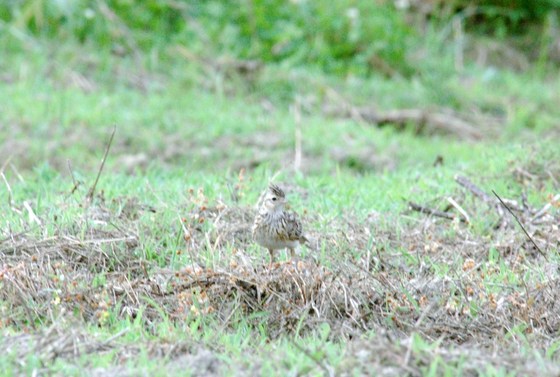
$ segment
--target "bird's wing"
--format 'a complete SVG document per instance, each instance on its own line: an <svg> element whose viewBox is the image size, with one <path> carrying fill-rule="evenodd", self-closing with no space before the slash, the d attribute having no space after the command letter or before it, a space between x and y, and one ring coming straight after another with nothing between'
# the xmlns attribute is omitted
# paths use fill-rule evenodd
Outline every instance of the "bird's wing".
<svg viewBox="0 0 560 377"><path fill-rule="evenodd" d="M298 217L296 213L288 212L286 216L286 232L289 240L291 241L304 240L305 238L303 235L303 230L301 222Z"/></svg>

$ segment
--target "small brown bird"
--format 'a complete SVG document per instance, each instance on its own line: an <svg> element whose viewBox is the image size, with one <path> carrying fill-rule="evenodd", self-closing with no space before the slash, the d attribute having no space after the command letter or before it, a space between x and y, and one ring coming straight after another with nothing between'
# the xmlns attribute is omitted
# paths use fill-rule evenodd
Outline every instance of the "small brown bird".
<svg viewBox="0 0 560 377"><path fill-rule="evenodd" d="M290 252L291 258L294 258L296 249L299 243L305 243L307 240L303 234L302 225L296 213L285 210L286 200L284 191L274 184L270 184L260 203L258 211L253 224L252 233L254 241L260 245L268 249L270 256L270 264L274 263L274 251L280 249L287 248Z"/></svg>

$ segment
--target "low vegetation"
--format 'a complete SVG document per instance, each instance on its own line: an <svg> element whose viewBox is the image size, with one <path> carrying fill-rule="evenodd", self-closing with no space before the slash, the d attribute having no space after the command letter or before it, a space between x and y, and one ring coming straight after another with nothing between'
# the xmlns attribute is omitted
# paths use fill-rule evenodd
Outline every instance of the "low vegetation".
<svg viewBox="0 0 560 377"><path fill-rule="evenodd" d="M529 8L522 2L437 3L411 2L403 9L390 2L294 2L257 1L188 3L102 1L67 4L35 1L15 1L0 5L1 33L0 150L0 365L5 374L124 375L419 375L559 375L560 154L557 147L560 85L554 53L557 3L548 0ZM258 196L271 180L285 188L291 207L300 214L309 240L294 262L281 253L281 261L269 267L268 253L252 242L250 232ZM526 48L528 38L540 41Z"/></svg>

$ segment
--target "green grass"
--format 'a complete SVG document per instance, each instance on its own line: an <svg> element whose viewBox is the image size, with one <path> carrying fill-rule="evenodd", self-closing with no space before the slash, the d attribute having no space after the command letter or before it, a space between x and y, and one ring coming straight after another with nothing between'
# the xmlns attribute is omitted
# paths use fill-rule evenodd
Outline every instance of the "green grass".
<svg viewBox="0 0 560 377"><path fill-rule="evenodd" d="M558 190L558 183L545 173L559 174L557 108L560 80L532 74L470 67L461 75L433 72L433 76L387 79L379 76L338 78L313 69L267 65L258 78L248 84L242 76L229 80L169 51L141 55L141 66L88 46L37 41L35 48L11 50L0 63L6 81L0 94L0 166L8 184L0 184L0 237L6 245L2 255L12 267L10 236L22 232L31 239L47 239L63 233L85 241L92 230L108 232L120 227L138 235L138 244L130 250L124 242L85 251L108 254L110 265L87 265L95 278L78 284L102 290L126 257L146 264L147 274L155 274L162 268L177 272L192 263L183 240L180 220L204 205L224 204L249 209L271 177L299 188L288 194L293 207L306 215L306 229L323 236L318 262L332 270L349 259L359 260L367 250L343 237L354 226L372 231L367 249L374 245L392 274L402 274L404 282L417 271L428 271L430 279L450 279L449 296L433 297L438 307L465 314L465 323L482 320L492 298L525 293L527 284L534 288L549 278L539 260L522 248L525 264L517 266L499 245L525 242L518 227L499 233L493 227L498 218L481 203L465 195L463 203L472 220L470 225L443 222L421 228L425 215L405 214L408 200L439 208L446 206L445 197L463 195L453 178L456 174L468 176L488 193L493 189L504 197L517 199L526 191L530 205L540 209ZM104 311L102 320L61 312L57 305L29 306L40 314L33 328L21 304L0 301L0 319L18 308L21 314L17 322L1 323L0 330L8 338L29 333L40 339L50 326L72 329L101 343L111 339L111 348L55 359L22 349L23 359L9 353L0 357L0 365L7 375L40 371L80 376L84 369L123 367L130 374L181 375L200 364L178 361L178 355L192 355L196 349L208 349L225 374L297 375L323 375L325 368L356 375L381 371L367 369L369 357L377 368L400 366L408 353L411 368L423 375L456 375L482 357L475 352L457 357L442 352L439 347L461 350L464 344L426 337L386 316L384 326L350 336L323 323L309 330L303 320L297 330L274 337L266 319L269 314L234 311L225 329L217 315L198 316L192 313L182 321L172 320L165 307L144 297L141 308L154 314L125 317L118 303ZM381 109L446 106L464 112L472 108L504 117L499 136L476 142L449 137L416 135L412 130L381 129L323 115L320 109L330 87L355 104L372 105ZM558 341L547 343L526 331L532 323L518 316L494 343L522 363L536 355L546 355L545 374L558 359ZM296 94L311 99L312 105L304 111L301 126L304 168L301 172L292 171L296 121L290 109ZM384 309L422 314L421 299L409 285L396 287L394 308L386 301ZM195 252L210 267L227 267L233 258L235 243L217 250L209 243ZM113 125L118 127L92 206L85 205L85 197L94 180ZM137 218L120 217L130 198L156 211L141 211ZM488 376L511 375L505 366L493 360L478 372ZM242 250L259 264L268 262L266 252L253 245ZM483 275L462 271L467 255L480 262ZM516 167L530 172L537 177L521 184L513 175ZM373 347L384 338L386 331L393 335L384 343L388 356ZM550 263L558 263L557 245L548 246ZM337 147L346 150L352 164L336 158ZM107 209L112 220L104 223L96 209ZM475 290L472 300L465 299L463 283ZM236 203L229 192L237 183L241 199ZM79 88L79 75L90 81L91 89ZM202 233L212 233L212 224L201 223ZM56 295L66 289L65 282L58 282ZM438 244L452 251L440 256ZM411 338L411 349L397 342ZM184 344L183 353L172 349L174 344ZM380 158L369 166L364 156ZM41 222L38 226L30 215L28 206ZM443 165L434 166L437 156L443 156ZM474 239L476 246L459 242ZM413 243L409 232L419 232ZM362 354L351 348L363 346ZM73 193L74 179L80 184ZM258 166L250 165L258 157Z"/></svg>

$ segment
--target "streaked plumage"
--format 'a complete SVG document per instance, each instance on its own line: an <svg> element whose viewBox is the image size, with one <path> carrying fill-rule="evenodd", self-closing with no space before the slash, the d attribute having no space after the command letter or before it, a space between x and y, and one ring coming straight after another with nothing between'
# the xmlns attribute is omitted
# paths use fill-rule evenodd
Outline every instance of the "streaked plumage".
<svg viewBox="0 0 560 377"><path fill-rule="evenodd" d="M271 256L271 264L274 260L274 251L285 248L289 249L292 257L293 257L298 244L306 241L303 231L301 222L296 213L285 210L285 193L278 186L271 184L268 189L261 198L259 205L259 209L255 219L252 231L254 241L260 245L268 249Z"/></svg>

